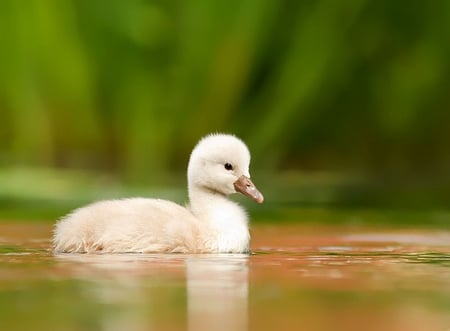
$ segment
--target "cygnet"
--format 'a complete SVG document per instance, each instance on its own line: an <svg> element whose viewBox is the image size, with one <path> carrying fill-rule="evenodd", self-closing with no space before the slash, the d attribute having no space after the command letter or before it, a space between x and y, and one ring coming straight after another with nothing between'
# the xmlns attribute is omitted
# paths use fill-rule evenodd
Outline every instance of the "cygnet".
<svg viewBox="0 0 450 331"><path fill-rule="evenodd" d="M248 253L250 239L247 214L241 206L226 197L231 194L239 192L259 203L263 203L263 196L251 181L249 172L250 154L246 145L236 136L225 134L211 134L200 140L191 153L187 171L189 203L184 207L173 202L161 199L139 198L100 201L78 209L58 221L55 227L53 241L55 253L230 253Z"/></svg>

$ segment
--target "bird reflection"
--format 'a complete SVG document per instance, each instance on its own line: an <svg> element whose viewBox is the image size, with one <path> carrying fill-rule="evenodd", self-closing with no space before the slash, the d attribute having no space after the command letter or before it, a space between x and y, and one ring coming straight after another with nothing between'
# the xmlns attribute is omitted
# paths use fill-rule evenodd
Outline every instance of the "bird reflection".
<svg viewBox="0 0 450 331"><path fill-rule="evenodd" d="M105 308L93 317L103 331L127 330L134 331L152 329L171 329L175 326L190 330L230 330L243 331L248 329L248 256L240 254L210 255L159 255L141 254L95 255L62 254L56 256L65 275L80 281L84 292L83 299L90 302L80 302L80 305L96 303ZM177 294L181 289L186 295L186 302L179 303L184 297ZM184 307L186 313L178 311ZM179 283L185 279L185 283Z"/></svg>
<svg viewBox="0 0 450 331"><path fill-rule="evenodd" d="M190 331L197 330L247 330L248 318L248 256L221 256L219 257L193 257L186 260L187 273L188 311L188 325Z"/></svg>

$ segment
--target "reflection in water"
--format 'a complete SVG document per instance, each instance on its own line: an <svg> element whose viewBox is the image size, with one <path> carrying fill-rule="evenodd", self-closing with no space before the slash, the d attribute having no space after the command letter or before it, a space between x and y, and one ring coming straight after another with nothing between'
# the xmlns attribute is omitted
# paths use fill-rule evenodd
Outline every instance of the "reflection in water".
<svg viewBox="0 0 450 331"><path fill-rule="evenodd" d="M119 255L63 255L56 255L61 261L70 262L70 272L77 278L85 281L83 288L84 295L107 309L100 310L97 317L100 329L105 331L128 330L133 331L154 329L168 324L184 328L183 312L174 312L174 307L187 307L187 320L188 330L233 330L240 331L247 330L248 320L248 256L236 254L224 255L137 255L133 254ZM172 302L184 297L177 294L177 290L187 292L187 303ZM180 280L187 279L178 288L174 288L174 276L177 272ZM165 317L176 316L178 320L162 321Z"/></svg>
<svg viewBox="0 0 450 331"><path fill-rule="evenodd" d="M191 257L186 260L187 268L188 306L188 310L189 330L237 330L235 331L247 330L248 318L248 256L234 255L236 256L204 257Z"/></svg>
<svg viewBox="0 0 450 331"><path fill-rule="evenodd" d="M149 298L144 297L139 289L139 283L128 278L121 281L117 280L113 281L96 281L86 289L95 298L97 302L103 305L107 305L109 309L103 313L98 321L102 330L109 331L131 330L132 331L142 330L142 327L146 326L148 322L140 307L148 305Z"/></svg>

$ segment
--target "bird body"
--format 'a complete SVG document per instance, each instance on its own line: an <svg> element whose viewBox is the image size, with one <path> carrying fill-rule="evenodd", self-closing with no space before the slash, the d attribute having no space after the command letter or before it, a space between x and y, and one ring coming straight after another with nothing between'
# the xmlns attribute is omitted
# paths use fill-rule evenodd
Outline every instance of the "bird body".
<svg viewBox="0 0 450 331"><path fill-rule="evenodd" d="M221 134L207 136L200 141L192 152L188 167L188 187L190 203L185 207L170 201L160 199L134 198L100 201L78 209L63 218L56 224L53 241L55 252L96 253L94 252L109 253L139 252L146 253L244 253L249 251L249 242L248 219L245 210L235 202L228 200L227 195L239 191L262 204L263 197L250 180L248 169L250 161L250 155L244 143L234 136Z"/></svg>

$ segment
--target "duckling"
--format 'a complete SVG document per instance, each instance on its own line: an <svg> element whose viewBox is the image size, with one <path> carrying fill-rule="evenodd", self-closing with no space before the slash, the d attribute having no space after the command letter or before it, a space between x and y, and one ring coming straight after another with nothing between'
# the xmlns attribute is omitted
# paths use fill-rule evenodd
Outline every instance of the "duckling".
<svg viewBox="0 0 450 331"><path fill-rule="evenodd" d="M249 171L250 153L244 142L235 136L226 134L211 134L201 139L191 153L187 171L189 203L184 207L168 200L145 198L132 198L100 201L78 209L64 217L56 223L53 238L54 252L59 253L231 253L248 253L250 239L247 214L240 205L228 199L228 195L239 192L259 203L263 203L263 196L251 181Z"/></svg>

